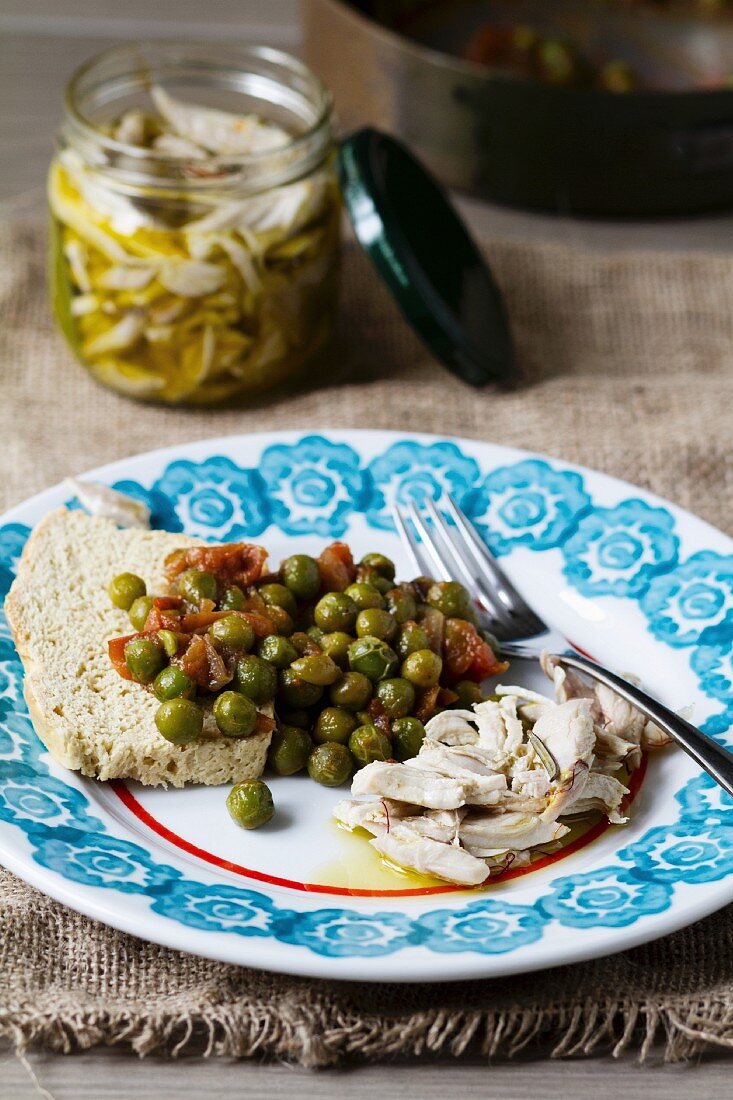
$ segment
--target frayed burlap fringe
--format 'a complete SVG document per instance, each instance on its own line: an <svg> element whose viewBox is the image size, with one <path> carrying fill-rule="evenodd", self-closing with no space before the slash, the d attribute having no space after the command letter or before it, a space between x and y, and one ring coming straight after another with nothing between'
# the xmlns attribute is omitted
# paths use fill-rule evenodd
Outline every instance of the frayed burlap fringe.
<svg viewBox="0 0 733 1100"><path fill-rule="evenodd" d="M669 1063L690 1060L713 1046L733 1049L733 1004L706 1002L694 1004L685 998L676 1003L662 1005L649 1002L639 1005L615 1001L569 1006L559 1005L537 1010L523 1008L501 1011L447 1012L441 1009L413 1014L393 1021L357 1015L317 1019L297 1005L278 1005L277 1015L245 1006L210 1007L197 1012L110 1013L103 1010L82 1011L71 1008L43 1015L33 1006L18 1006L0 1015L0 1034L9 1037L19 1052L37 1044L62 1053L78 1052L100 1045L127 1045L138 1055L162 1054L175 1057L188 1055L275 1058L310 1068L324 1068L344 1062L435 1057L511 1058L537 1043L550 1057L559 1058L609 1052L615 1057L632 1052L644 1063L652 1056Z"/></svg>

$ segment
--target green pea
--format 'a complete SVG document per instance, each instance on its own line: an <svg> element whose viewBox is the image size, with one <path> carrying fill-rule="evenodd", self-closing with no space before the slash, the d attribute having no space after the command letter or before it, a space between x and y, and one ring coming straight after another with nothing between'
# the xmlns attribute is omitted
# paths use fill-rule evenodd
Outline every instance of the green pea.
<svg viewBox="0 0 733 1100"><path fill-rule="evenodd" d="M129 616L131 623L135 630L139 632L143 631L150 611L153 606L153 598L148 596L144 596L136 598L129 610Z"/></svg>
<svg viewBox="0 0 733 1100"><path fill-rule="evenodd" d="M282 608L292 617L296 616L297 610L297 605L295 597L290 589L284 585L279 583L268 583L261 585L258 589L258 593L268 606L274 606Z"/></svg>
<svg viewBox="0 0 733 1100"><path fill-rule="evenodd" d="M429 638L425 630L413 621L407 621L402 627L395 643L395 650L403 660L412 653L421 650L430 648Z"/></svg>
<svg viewBox="0 0 733 1100"><path fill-rule="evenodd" d="M358 637L372 637L388 641L393 637L396 631L396 623L393 617L388 611L372 608L358 612L355 627Z"/></svg>
<svg viewBox="0 0 733 1100"><path fill-rule="evenodd" d="M352 671L360 672L374 682L392 676L398 666L398 658L392 649L382 640L376 637L366 636L360 638L349 647L349 664Z"/></svg>
<svg viewBox="0 0 733 1100"><path fill-rule="evenodd" d="M270 635L261 639L257 647L257 652L260 657L278 669L288 668L297 658L299 654L291 640L279 635Z"/></svg>
<svg viewBox="0 0 733 1100"><path fill-rule="evenodd" d="M151 683L166 663L166 654L162 647L150 638L144 637L131 639L124 648L124 656L126 665L133 679L137 682L143 684Z"/></svg>
<svg viewBox="0 0 733 1100"><path fill-rule="evenodd" d="M351 585L345 590L345 594L352 599L360 611L371 608L384 609L386 606L386 600L382 593L373 585L361 582L358 582Z"/></svg>
<svg viewBox="0 0 733 1100"><path fill-rule="evenodd" d="M373 725L362 725L353 731L349 738L348 747L357 764L362 767L374 761L384 761L392 759L392 747L389 737L383 732Z"/></svg>
<svg viewBox="0 0 733 1100"><path fill-rule="evenodd" d="M308 627L306 632L307 636L314 642L320 646L324 633L322 629L314 625Z"/></svg>
<svg viewBox="0 0 733 1100"><path fill-rule="evenodd" d="M168 656L172 657L176 656L178 649L178 640L176 635L172 630L162 629L157 632L158 638Z"/></svg>
<svg viewBox="0 0 733 1100"><path fill-rule="evenodd" d="M269 702L274 698L277 688L277 670L270 664L260 657L250 654L240 659L237 663L235 673L235 682L237 690L250 699L257 705L262 705Z"/></svg>
<svg viewBox="0 0 733 1100"><path fill-rule="evenodd" d="M179 697L190 699L195 695L196 689L195 682L180 669L175 666L171 665L162 669L153 682L153 691L157 699L162 702Z"/></svg>
<svg viewBox="0 0 733 1100"><path fill-rule="evenodd" d="M314 611L315 624L321 629L327 632L338 631L352 631L358 611L357 607L353 600L344 593L330 592L321 598L316 605Z"/></svg>
<svg viewBox="0 0 733 1100"><path fill-rule="evenodd" d="M357 572L357 581L371 586L384 595L394 586L394 582L383 576L375 569L371 567L359 566Z"/></svg>
<svg viewBox="0 0 733 1100"><path fill-rule="evenodd" d="M199 607L204 599L216 602L218 591L218 586L216 578L213 574L198 569L189 569L178 578L178 586L179 594L191 605Z"/></svg>
<svg viewBox="0 0 733 1100"><path fill-rule="evenodd" d="M201 736L203 728L203 712L199 706L191 700L184 698L173 698L162 703L155 714L155 724L160 734L168 741L177 745L188 744Z"/></svg>
<svg viewBox="0 0 733 1100"><path fill-rule="evenodd" d="M283 670L279 673L278 694L280 699L287 707L302 708L311 706L318 702L322 694L322 687L304 680L292 668Z"/></svg>
<svg viewBox="0 0 733 1100"><path fill-rule="evenodd" d="M147 591L145 581L134 573L126 572L118 575L109 583L108 593L113 604L118 608L129 612L135 600L146 595Z"/></svg>
<svg viewBox="0 0 733 1100"><path fill-rule="evenodd" d="M227 737L245 738L251 736L256 732L258 719L257 710L253 701L246 696L236 691L224 691L216 697L213 708L214 717L219 731Z"/></svg>
<svg viewBox="0 0 733 1100"><path fill-rule="evenodd" d="M377 698L387 712L390 717L395 719L404 717L412 713L415 703L415 689L410 682L402 678L392 678L380 681L377 686L376 693Z"/></svg>
<svg viewBox="0 0 733 1100"><path fill-rule="evenodd" d="M373 569L381 576L391 581L394 581L396 571L394 562L384 555L380 553L373 552L365 555L360 562L361 566Z"/></svg>
<svg viewBox="0 0 733 1100"><path fill-rule="evenodd" d="M326 634L322 634L320 642L323 652L329 656L342 670L348 668L348 650L354 638L345 632L337 631Z"/></svg>
<svg viewBox="0 0 733 1100"><path fill-rule="evenodd" d="M353 715L343 708L335 707L326 707L320 713L316 721L313 733L313 739L318 743L336 742L346 744L352 731L356 728L357 722Z"/></svg>
<svg viewBox="0 0 733 1100"><path fill-rule="evenodd" d="M233 786L226 800L227 808L234 822L241 827L249 830L258 828L270 821L274 815L275 809L271 792L267 785L260 780L246 780Z"/></svg>
<svg viewBox="0 0 733 1100"><path fill-rule="evenodd" d="M476 704L483 700L483 695L479 684L473 681L463 680L455 684L454 689L458 696L455 706L461 709L469 709Z"/></svg>
<svg viewBox="0 0 733 1100"><path fill-rule="evenodd" d="M328 686L341 677L341 670L328 655L322 653L317 655L305 656L294 661L292 665L292 671L309 684L315 684L321 686Z"/></svg>
<svg viewBox="0 0 733 1100"><path fill-rule="evenodd" d="M457 582L441 582L431 584L427 594L427 603L443 613L446 617L461 618L471 621L475 620L475 613L473 605L467 590Z"/></svg>
<svg viewBox="0 0 733 1100"><path fill-rule="evenodd" d="M232 614L215 621L209 629L209 633L216 645L226 649L247 651L251 649L255 641L255 633L249 622L241 615Z"/></svg>
<svg viewBox="0 0 733 1100"><path fill-rule="evenodd" d="M336 787L342 785L350 776L353 770L353 759L347 747L334 742L318 745L310 754L307 764L308 772L311 778L322 785L329 787Z"/></svg>
<svg viewBox="0 0 733 1100"><path fill-rule="evenodd" d="M284 583L297 599L306 600L314 598L318 593L321 587L321 578L317 562L310 556L303 554L297 554L289 557L281 563L280 571Z"/></svg>
<svg viewBox="0 0 733 1100"><path fill-rule="evenodd" d="M244 593L239 586L233 585L226 589L219 603L220 610L240 611L244 609L246 600Z"/></svg>
<svg viewBox="0 0 733 1100"><path fill-rule="evenodd" d="M350 711L357 711L365 707L370 701L372 694L372 685L370 679L360 672L348 671L338 681L331 686L329 693L329 697L332 704Z"/></svg>
<svg viewBox="0 0 733 1100"><path fill-rule="evenodd" d="M417 612L417 603L412 593L405 587L397 587L392 589L387 593L386 600L386 605L387 609L392 615L396 622L400 625L414 619Z"/></svg>
<svg viewBox="0 0 733 1100"><path fill-rule="evenodd" d="M273 734L268 756L268 765L277 774L283 776L295 774L303 769L313 748L313 742L305 729L290 725L281 725Z"/></svg>
<svg viewBox="0 0 733 1100"><path fill-rule="evenodd" d="M359 710L354 714L357 721L357 726L373 725L373 716L369 710Z"/></svg>
<svg viewBox="0 0 733 1100"><path fill-rule="evenodd" d="M417 687L425 689L438 685L442 669L442 659L430 650L424 649L410 654L403 663L401 673L403 678L409 681Z"/></svg>
<svg viewBox="0 0 733 1100"><path fill-rule="evenodd" d="M394 721L392 725L392 746L395 759L401 762L413 758L418 755L425 737L425 730L423 724L416 717L403 717Z"/></svg>

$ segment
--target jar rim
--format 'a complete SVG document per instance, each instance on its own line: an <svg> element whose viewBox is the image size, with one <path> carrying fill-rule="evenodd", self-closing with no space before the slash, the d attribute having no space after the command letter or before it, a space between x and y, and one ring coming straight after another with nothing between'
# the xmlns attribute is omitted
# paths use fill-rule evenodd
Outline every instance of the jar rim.
<svg viewBox="0 0 733 1100"><path fill-rule="evenodd" d="M199 43L174 39L157 39L149 42L128 43L99 52L77 68L66 85L64 96L65 115L62 133L77 150L88 153L90 161L123 184L134 185L143 174L146 185L169 187L189 184L197 190L235 185L239 176L246 175L250 184L257 181L263 186L276 186L307 174L323 160L333 141L333 98L329 89L306 64L285 51L270 46L211 42ZM189 58L192 65L205 59L212 75L218 64L224 73L226 57L238 63L238 69L243 75L261 65L271 66L275 76L280 75L283 88L288 75L308 86L308 96L315 115L301 131L290 135L290 141L277 148L242 154L211 155L203 162L212 173L187 180L185 170L192 158L122 142L109 134L86 114L80 105L86 82L92 81L96 73L128 58L138 88L149 87L156 64L152 54L158 54L158 65L164 65L167 53L184 65ZM95 87L103 87L103 79Z"/></svg>

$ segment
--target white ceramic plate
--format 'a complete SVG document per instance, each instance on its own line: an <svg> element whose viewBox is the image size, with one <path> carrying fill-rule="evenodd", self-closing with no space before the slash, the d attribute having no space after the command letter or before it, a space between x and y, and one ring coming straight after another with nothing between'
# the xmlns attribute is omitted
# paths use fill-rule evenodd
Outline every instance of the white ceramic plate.
<svg viewBox="0 0 733 1100"><path fill-rule="evenodd" d="M270 825L251 834L239 830L227 816L224 789L150 790L131 783L96 783L56 766L34 734L22 697L22 669L3 618L0 622L0 860L42 891L81 912L148 940L234 963L308 975L391 981L473 978L543 968L619 951L682 927L733 900L733 803L678 750L667 748L650 759L624 827L598 827L569 848L474 892L427 884L383 869L364 841L344 835L329 822L331 807L342 793L320 787L303 776L271 780L278 813ZM635 672L673 708L694 704L695 720L726 744L733 719L733 543L716 529L649 494L595 472L484 443L368 431L233 436L151 453L102 468L87 475L147 500L157 525L221 541L247 538L264 542L275 561L297 550L314 553L334 537L349 541L357 555L376 548L394 557L403 576L410 573L389 518L390 500L451 491L477 523L512 578L545 619L610 666ZM49 510L69 501L65 488L56 486L6 514L0 528L0 598L7 591L17 559L31 527ZM540 674L516 665L511 676L547 689Z"/></svg>

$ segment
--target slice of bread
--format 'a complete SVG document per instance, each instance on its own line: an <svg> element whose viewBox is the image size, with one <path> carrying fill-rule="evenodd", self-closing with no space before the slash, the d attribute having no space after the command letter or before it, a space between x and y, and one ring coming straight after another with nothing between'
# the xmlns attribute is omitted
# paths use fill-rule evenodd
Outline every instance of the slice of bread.
<svg viewBox="0 0 733 1100"><path fill-rule="evenodd" d="M32 532L21 559L18 573L5 602L6 615L25 669L25 696L36 731L54 758L66 767L100 779L133 778L147 785L224 784L258 777L263 770L271 735L264 732L245 739L228 739L219 734L210 711L206 714L203 739L184 746L172 745L159 734L153 721L159 702L140 685L125 680L114 670L106 649L109 638L133 633L127 613L113 606L106 590L113 576L128 570L143 577L151 594L167 592L163 561L172 550L200 542L184 535L137 529L119 529L111 521L64 508L47 515Z"/></svg>

